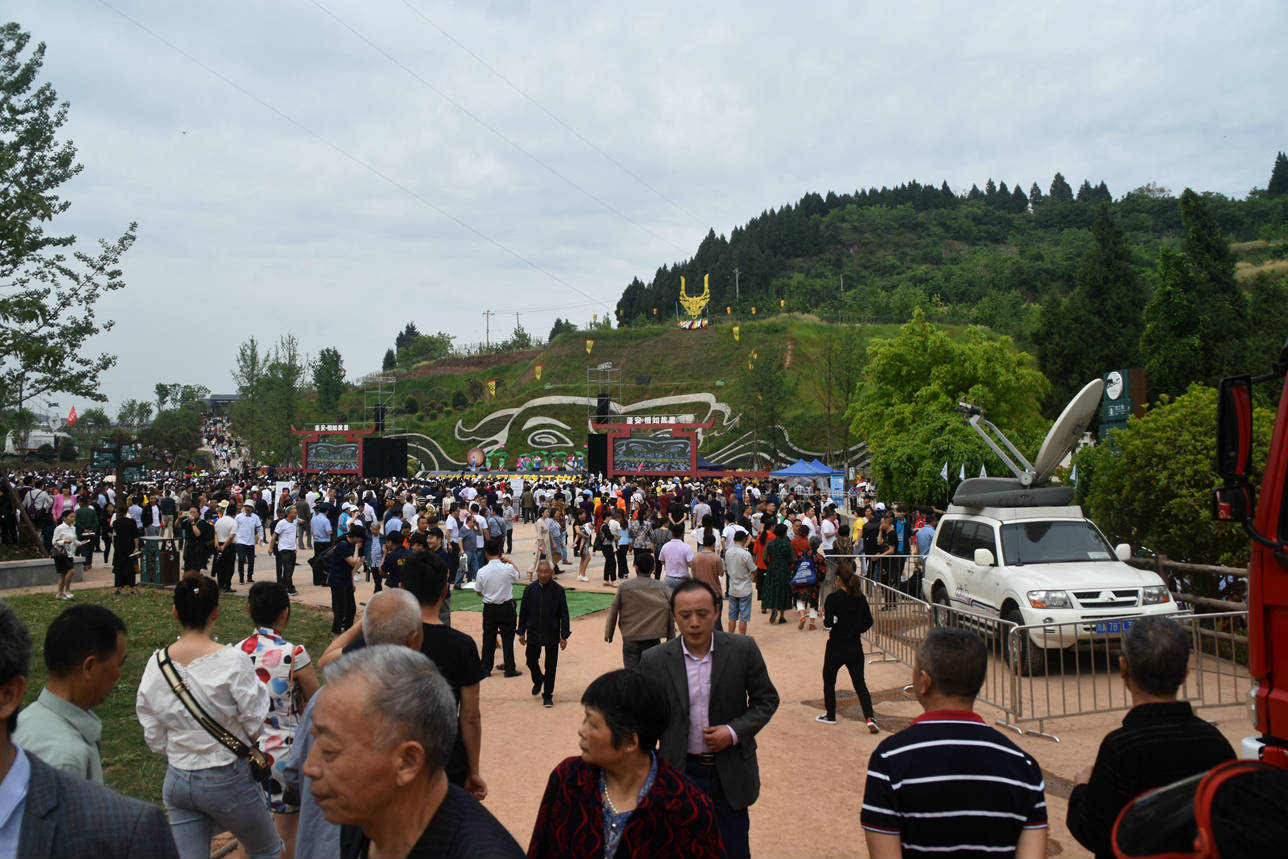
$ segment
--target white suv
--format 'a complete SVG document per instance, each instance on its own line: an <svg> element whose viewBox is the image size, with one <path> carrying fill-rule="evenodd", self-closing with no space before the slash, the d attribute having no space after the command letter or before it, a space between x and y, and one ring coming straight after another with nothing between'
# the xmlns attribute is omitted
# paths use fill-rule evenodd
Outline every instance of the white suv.
<svg viewBox="0 0 1288 859"><path fill-rule="evenodd" d="M1179 609L1161 578L1152 571L1137 569L1123 562L1131 553L1127 543L1114 547L1077 506L966 507L952 504L940 522L925 562L923 586L925 600L1033 628L1011 655L1021 674L1040 673L1045 669L1046 651L1121 633L1126 625L1104 621L1135 615L1174 613Z"/></svg>

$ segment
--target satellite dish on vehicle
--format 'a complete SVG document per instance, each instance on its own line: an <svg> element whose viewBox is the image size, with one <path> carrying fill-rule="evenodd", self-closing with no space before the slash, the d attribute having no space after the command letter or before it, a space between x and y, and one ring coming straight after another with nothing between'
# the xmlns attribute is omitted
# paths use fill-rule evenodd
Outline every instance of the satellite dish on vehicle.
<svg viewBox="0 0 1288 859"><path fill-rule="evenodd" d="M1102 379L1097 378L1086 385L1068 404L1057 419L1048 433L1033 463L1033 468L1036 474L1032 484L1039 487L1046 482L1065 456L1072 451L1094 417L1103 396L1104 384Z"/></svg>

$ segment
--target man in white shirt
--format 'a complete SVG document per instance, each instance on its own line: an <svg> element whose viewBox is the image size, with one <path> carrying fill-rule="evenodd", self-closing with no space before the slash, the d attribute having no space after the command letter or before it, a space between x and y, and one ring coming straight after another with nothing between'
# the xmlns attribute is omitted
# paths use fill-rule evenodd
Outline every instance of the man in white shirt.
<svg viewBox="0 0 1288 859"><path fill-rule="evenodd" d="M265 534L263 524L255 511L254 502L248 498L243 505L243 510L235 517L236 529L236 538L235 542L238 579L240 584L253 581L255 550Z"/></svg>
<svg viewBox="0 0 1288 859"><path fill-rule="evenodd" d="M296 523L297 517L297 508L293 505L286 509L286 515L276 523L269 551L274 554L277 562L276 573L278 583L284 586L290 596L297 596L298 592L293 585L293 571L296 564L297 542L298 531Z"/></svg>
<svg viewBox="0 0 1288 859"><path fill-rule="evenodd" d="M514 659L514 638L517 617L513 596L513 584L519 581L519 573L510 560L502 554L501 538L489 538L482 543L487 562L479 571L476 580L476 589L483 603L483 635L481 651L481 662L488 675L493 670L497 635L501 636L503 663L497 668L503 668L506 677L521 676Z"/></svg>
<svg viewBox="0 0 1288 859"><path fill-rule="evenodd" d="M220 516L214 524L215 532L215 551L212 569L215 574L216 581L222 591L229 593L234 593L231 583L236 557L233 545L237 532L237 522L229 513L230 504L227 500L219 501Z"/></svg>
<svg viewBox="0 0 1288 859"><path fill-rule="evenodd" d="M694 552L683 539L684 530L682 524L673 524L671 528L671 540L664 545L659 553L659 558L663 564L664 580L673 591L682 582L690 577L690 570L694 557Z"/></svg>
<svg viewBox="0 0 1288 859"><path fill-rule="evenodd" d="M751 606L756 564L753 556L745 547L748 536L747 532L740 527L735 529L732 539L734 544L726 551L724 561L726 577L726 596L729 604L727 628L727 632L746 634L751 612Z"/></svg>

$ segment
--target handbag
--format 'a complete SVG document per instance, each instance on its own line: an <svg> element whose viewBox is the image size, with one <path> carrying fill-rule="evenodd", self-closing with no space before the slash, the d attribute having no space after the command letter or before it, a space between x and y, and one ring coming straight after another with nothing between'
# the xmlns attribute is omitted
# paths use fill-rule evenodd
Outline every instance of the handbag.
<svg viewBox="0 0 1288 859"><path fill-rule="evenodd" d="M249 760L253 777L262 784L267 784L271 774L271 766L265 754L256 747L248 745L211 718L196 700L185 682L179 675L168 655L168 647L157 652L157 662L162 674L176 696L201 727L217 741L231 751L239 758L245 758Z"/></svg>

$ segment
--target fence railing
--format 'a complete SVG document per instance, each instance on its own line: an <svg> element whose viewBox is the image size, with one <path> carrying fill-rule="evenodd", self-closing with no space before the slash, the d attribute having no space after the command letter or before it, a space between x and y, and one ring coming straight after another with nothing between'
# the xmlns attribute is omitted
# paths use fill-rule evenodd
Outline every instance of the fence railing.
<svg viewBox="0 0 1288 859"><path fill-rule="evenodd" d="M925 601L913 595L914 576L900 586L864 577L863 585L875 622L864 636L869 663L896 661L911 667L917 648L933 626L955 626L973 629L983 637L988 651L988 667L978 699L1004 712L998 725L1023 733L1060 741L1046 726L1052 720L1128 709L1133 705L1120 676L1118 660L1123 635L1138 616L1103 617L1060 624L1018 625L994 616ZM1197 709L1245 705L1251 681L1247 668L1247 611L1228 611L1208 614L1179 613L1170 617L1187 627L1191 642L1190 670L1179 696Z"/></svg>

